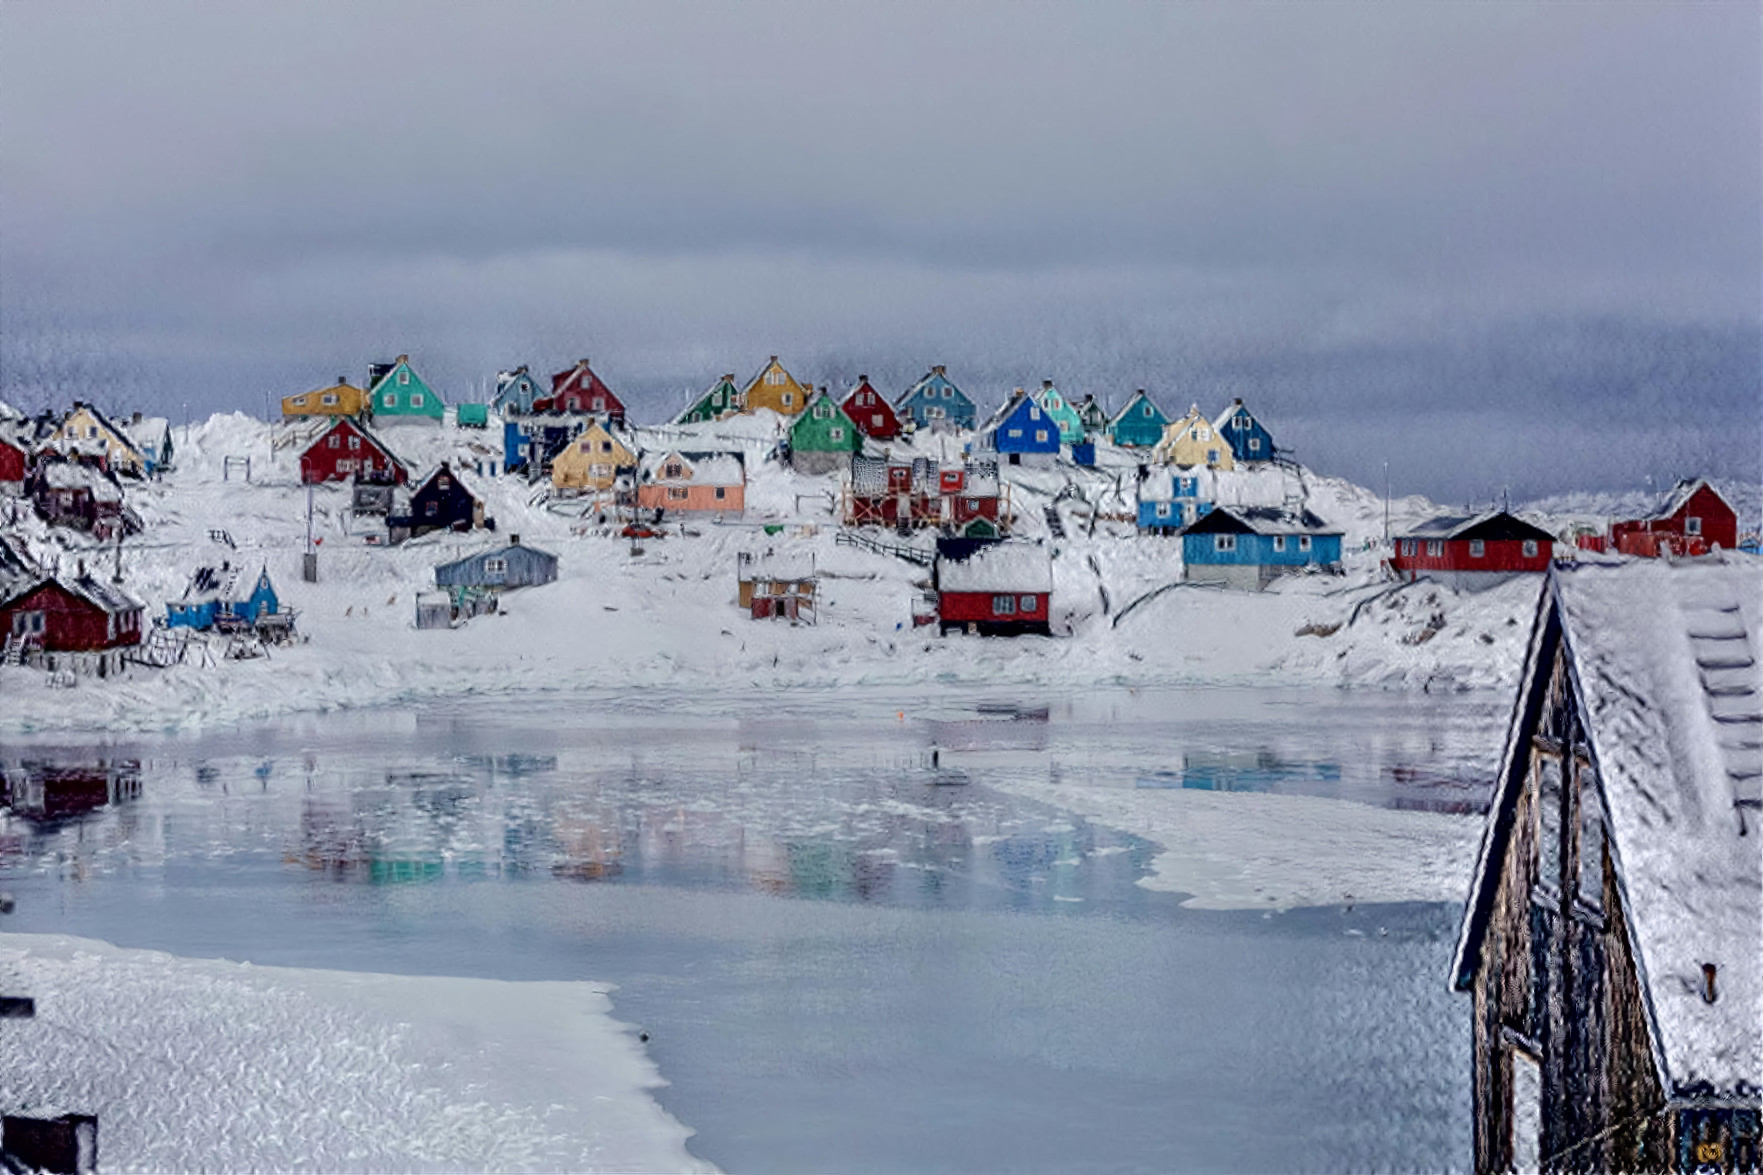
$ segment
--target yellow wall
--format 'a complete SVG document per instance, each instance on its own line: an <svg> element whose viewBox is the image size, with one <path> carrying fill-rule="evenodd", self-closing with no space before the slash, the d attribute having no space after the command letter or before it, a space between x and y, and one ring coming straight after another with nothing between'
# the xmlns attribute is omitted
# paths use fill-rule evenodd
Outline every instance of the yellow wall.
<svg viewBox="0 0 1763 1175"><path fill-rule="evenodd" d="M552 478L555 487L564 488L604 490L614 487L617 468L635 465L635 455L598 423L593 422L553 459Z"/></svg>
<svg viewBox="0 0 1763 1175"><path fill-rule="evenodd" d="M795 416L805 409L812 394L811 387L799 383L785 370L775 356L747 388L744 394L745 402L743 411L749 413L759 408L767 408L786 416Z"/></svg>
<svg viewBox="0 0 1763 1175"><path fill-rule="evenodd" d="M287 417L316 416L358 416L364 412L364 391L344 383L337 385L283 398L281 402L282 416ZM335 403L325 403L327 397L334 398Z"/></svg>
<svg viewBox="0 0 1763 1175"><path fill-rule="evenodd" d="M1160 441L1153 451L1153 459L1160 463L1187 467L1198 466L1230 471L1234 466L1234 456L1228 440L1201 414L1196 406L1183 418L1167 426ZM1217 460L1208 460L1215 453Z"/></svg>
<svg viewBox="0 0 1763 1175"><path fill-rule="evenodd" d="M124 438L118 436L84 406L73 411L51 437L51 441L67 441L77 443L90 453L97 444L103 444L108 467L117 472L142 473L142 460Z"/></svg>

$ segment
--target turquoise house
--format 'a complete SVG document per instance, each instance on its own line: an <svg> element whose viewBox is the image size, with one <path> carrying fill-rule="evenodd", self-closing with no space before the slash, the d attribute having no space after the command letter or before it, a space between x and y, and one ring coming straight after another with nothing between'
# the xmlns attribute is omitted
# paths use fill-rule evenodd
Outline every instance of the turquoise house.
<svg viewBox="0 0 1763 1175"><path fill-rule="evenodd" d="M1077 409L1070 404L1050 380L1044 380L1042 386L1033 396L1043 410L1058 426L1060 444L1075 444L1082 440L1086 434L1083 422Z"/></svg>
<svg viewBox="0 0 1763 1175"><path fill-rule="evenodd" d="M375 365L371 373L376 377L370 386L371 413L377 420L396 419L430 419L439 424L445 417L445 404L412 369L407 355L401 355L390 365Z"/></svg>
<svg viewBox="0 0 1763 1175"><path fill-rule="evenodd" d="M1155 446L1161 439L1169 421L1144 390L1139 388L1114 417L1109 426L1110 439L1116 446L1149 448Z"/></svg>

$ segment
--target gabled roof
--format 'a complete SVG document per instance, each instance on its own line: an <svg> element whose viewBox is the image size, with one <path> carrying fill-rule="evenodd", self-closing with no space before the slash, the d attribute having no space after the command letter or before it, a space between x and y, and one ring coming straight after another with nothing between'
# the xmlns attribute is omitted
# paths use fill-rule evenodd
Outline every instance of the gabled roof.
<svg viewBox="0 0 1763 1175"><path fill-rule="evenodd" d="M1653 518L1657 520L1667 519L1681 510L1698 491L1705 487L1731 509L1730 503L1705 479L1681 479L1670 493L1666 495Z"/></svg>
<svg viewBox="0 0 1763 1175"><path fill-rule="evenodd" d="M518 550L529 553L553 564L557 563L557 555L523 544L511 543L484 549L458 559L435 565L434 569L437 573L447 569L477 562L487 557L501 556L506 557L508 553Z"/></svg>
<svg viewBox="0 0 1763 1175"><path fill-rule="evenodd" d="M1049 593L1054 589L1050 550L1038 543L1006 540L978 545L964 558L957 558L945 553L952 548L950 544L940 542L936 566L936 582L940 591L959 592L1034 592Z"/></svg>
<svg viewBox="0 0 1763 1175"><path fill-rule="evenodd" d="M240 569L224 562L220 567L210 566L200 566L193 573L179 602L187 604L204 603L211 601L231 599L236 588Z"/></svg>
<svg viewBox="0 0 1763 1175"><path fill-rule="evenodd" d="M1554 542L1552 534L1504 510L1495 510L1476 515L1441 515L1425 521L1394 537L1401 539L1405 538L1439 540L1481 540L1492 541L1533 540L1541 542Z"/></svg>
<svg viewBox="0 0 1763 1175"><path fill-rule="evenodd" d="M690 480L697 484L732 486L745 484L744 455L738 451L691 451L669 450L661 452L647 452L639 455L639 477L643 482L662 480L659 475L662 467L670 458L679 457L691 471Z"/></svg>
<svg viewBox="0 0 1763 1175"><path fill-rule="evenodd" d="M314 435L313 439L303 452L308 452L319 446L321 442L333 432L346 428L358 433L382 452L387 457L401 468L409 469L404 462L395 455L389 446L358 419L347 417L337 417L326 427Z"/></svg>
<svg viewBox="0 0 1763 1175"><path fill-rule="evenodd" d="M15 547L14 540L8 540L6 536L0 534L0 603L4 603L34 587L45 578L42 568L33 560L20 544Z"/></svg>
<svg viewBox="0 0 1763 1175"><path fill-rule="evenodd" d="M1306 508L1295 510L1263 506L1219 506L1183 529L1183 533L1252 533L1265 536L1298 534L1321 535L1340 535L1343 531L1333 527Z"/></svg>
<svg viewBox="0 0 1763 1175"><path fill-rule="evenodd" d="M85 574L66 581L56 580L69 591L85 599L107 613L117 613L144 609L144 605L119 585Z"/></svg>
<svg viewBox="0 0 1763 1175"><path fill-rule="evenodd" d="M1529 748L1558 633L1569 662L1570 684L1585 724L1589 752L1605 805L1609 844L1649 1020L1670 1096L1704 1092L1755 1099L1763 1083L1763 856L1757 847L1763 831L1763 686L1757 663L1763 644L1763 564L1745 556L1680 563L1656 559L1553 569L1542 597L1456 954L1454 983L1465 988L1476 970ZM1703 999L1704 963L1716 966L1716 1000Z"/></svg>
<svg viewBox="0 0 1763 1175"><path fill-rule="evenodd" d="M112 421L99 409L91 403L82 402L75 405L62 422L65 427L66 420L81 409L86 410L103 429L110 433L112 437L126 449L133 453L136 458L144 462L146 458L130 436L122 428ZM81 438L64 438L75 441Z"/></svg>
<svg viewBox="0 0 1763 1175"><path fill-rule="evenodd" d="M1168 424L1168 417L1148 394L1144 389L1138 389L1109 421L1111 427L1120 424L1131 410L1142 400L1148 402L1157 412L1158 417L1162 418L1164 422Z"/></svg>
<svg viewBox="0 0 1763 1175"><path fill-rule="evenodd" d="M1245 416L1252 422L1258 423L1257 419L1240 398L1235 398L1213 419L1214 428L1222 429L1230 418L1239 414Z"/></svg>
<svg viewBox="0 0 1763 1175"><path fill-rule="evenodd" d="M955 394L972 405L973 401L956 383L947 376L945 369L938 367L927 373L897 397L893 403L896 408L903 408L910 399L928 385L939 378L953 390Z"/></svg>
<svg viewBox="0 0 1763 1175"><path fill-rule="evenodd" d="M980 431L996 430L1021 404L1027 402L1034 403L1039 407L1039 402L1028 392L1021 388L1016 388L1001 406L997 409L982 427Z"/></svg>

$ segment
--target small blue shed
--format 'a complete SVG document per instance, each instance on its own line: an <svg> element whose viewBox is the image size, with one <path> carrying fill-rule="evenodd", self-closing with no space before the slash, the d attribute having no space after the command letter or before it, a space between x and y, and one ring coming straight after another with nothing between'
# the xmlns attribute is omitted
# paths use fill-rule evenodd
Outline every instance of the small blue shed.
<svg viewBox="0 0 1763 1175"><path fill-rule="evenodd" d="M508 545L486 550L449 563L437 565L434 570L436 586L445 588L464 587L504 589L548 583L557 580L557 556L520 544L518 535L511 535Z"/></svg>
<svg viewBox="0 0 1763 1175"><path fill-rule="evenodd" d="M1261 590L1281 575L1308 570L1340 571L1342 533L1306 509L1292 510L1275 507L1232 507L1217 507L1182 531L1184 578L1190 582L1209 583L1245 590Z"/></svg>
<svg viewBox="0 0 1763 1175"><path fill-rule="evenodd" d="M279 601L265 565L249 594L241 599L236 595L241 569L224 562L220 567L206 566L197 568L180 600L167 603L167 627L187 627L204 631L224 620L236 620L251 623L280 612Z"/></svg>

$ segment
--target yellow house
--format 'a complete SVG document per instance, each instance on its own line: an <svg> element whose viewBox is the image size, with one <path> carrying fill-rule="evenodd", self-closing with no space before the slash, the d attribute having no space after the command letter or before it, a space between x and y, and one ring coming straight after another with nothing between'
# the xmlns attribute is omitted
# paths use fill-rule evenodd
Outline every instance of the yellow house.
<svg viewBox="0 0 1763 1175"><path fill-rule="evenodd" d="M1153 450L1153 460L1159 463L1186 467L1203 466L1210 469L1231 470L1234 466L1234 456L1230 443L1194 405L1183 418L1166 426L1161 439Z"/></svg>
<svg viewBox="0 0 1763 1175"><path fill-rule="evenodd" d="M109 470L141 476L151 472L149 460L123 431L92 405L76 401L72 409L49 439L50 443L61 452L82 454L89 457L101 457Z"/></svg>
<svg viewBox="0 0 1763 1175"><path fill-rule="evenodd" d="M361 416L367 411L369 403L363 390L350 385L342 376L336 385L283 398L281 408L284 419L317 416Z"/></svg>
<svg viewBox="0 0 1763 1175"><path fill-rule="evenodd" d="M598 421L593 421L561 451L552 460L552 479L554 486L560 489L604 490L613 488L619 471L633 469L636 463L635 454Z"/></svg>
<svg viewBox="0 0 1763 1175"><path fill-rule="evenodd" d="M797 381L785 370L775 354L748 385L743 394L744 402L743 412L750 413L757 408L768 408L784 416L795 416L805 409L813 394L812 386Z"/></svg>

